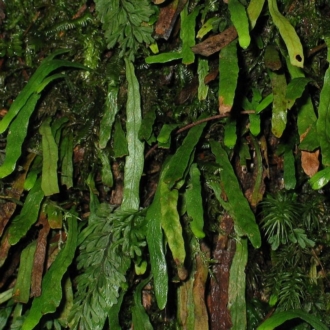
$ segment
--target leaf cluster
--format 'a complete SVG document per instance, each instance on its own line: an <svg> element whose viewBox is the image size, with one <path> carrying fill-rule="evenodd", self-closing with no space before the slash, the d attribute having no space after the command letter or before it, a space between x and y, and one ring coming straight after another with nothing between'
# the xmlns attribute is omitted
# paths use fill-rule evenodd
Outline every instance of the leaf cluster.
<svg viewBox="0 0 330 330"><path fill-rule="evenodd" d="M97 0L95 2L98 15L103 25L106 40L108 48L113 48L118 42L120 49L120 57L126 56L129 60L133 61L138 49L143 42L149 44L153 42L152 34L153 30L148 24L150 17L155 13L148 0L135 1L131 0L117 0L109 2L104 0Z"/></svg>
<svg viewBox="0 0 330 330"><path fill-rule="evenodd" d="M125 212L118 210L112 211L108 204L101 204L95 213L91 215L88 226L80 233L80 253L77 259L77 266L80 273L76 280L77 286L77 291L74 306L71 312L71 323L74 328L97 329L102 328L110 308L118 302L119 293L127 287L126 273L131 264L131 260L137 257L141 256L143 247L145 246L144 216L138 212Z"/></svg>
<svg viewBox="0 0 330 330"><path fill-rule="evenodd" d="M262 210L262 226L268 241L271 244L272 250L277 250L281 244L286 244L290 242L294 243L298 243L301 248L310 247L314 246L315 242L308 238L306 232L318 228L320 222L323 214L322 207L320 201L316 202L312 200L303 204L297 200L297 195L289 192L281 192L274 196L269 194L261 204Z"/></svg>

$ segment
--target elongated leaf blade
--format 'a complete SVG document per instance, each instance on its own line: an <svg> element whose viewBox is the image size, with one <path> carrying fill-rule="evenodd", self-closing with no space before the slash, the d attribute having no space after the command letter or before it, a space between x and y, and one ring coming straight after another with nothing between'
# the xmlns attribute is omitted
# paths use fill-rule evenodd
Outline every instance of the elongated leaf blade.
<svg viewBox="0 0 330 330"><path fill-rule="evenodd" d="M30 98L35 93L40 93L46 86L50 82L51 82L54 78L47 81L47 84L42 84L43 80L46 78L48 74L57 69L61 67L70 67L82 69L88 69L88 68L78 63L74 63L69 61L52 59L60 53L56 52L45 59L38 68L29 81L15 100L11 106L8 112L5 116L0 123L0 134L4 132L8 127L11 122L20 111L25 105ZM58 76L55 77L58 78Z"/></svg>
<svg viewBox="0 0 330 330"><path fill-rule="evenodd" d="M62 248L52 265L45 275L42 284L42 295L34 299L29 313L22 326L22 330L32 330L39 322L43 315L55 312L61 301L62 297L62 279L73 259L77 243L78 230L77 227L77 220L71 216L68 219L68 230L67 239L64 248Z"/></svg>
<svg viewBox="0 0 330 330"><path fill-rule="evenodd" d="M168 53L163 53L147 57L146 58L145 60L147 64L163 63L167 63L172 61L181 59L183 56L183 54L182 53L174 52L166 52Z"/></svg>
<svg viewBox="0 0 330 330"><path fill-rule="evenodd" d="M180 222L180 217L177 208L179 194L177 189L170 190L167 185L167 184L162 181L158 184L160 184L160 202L161 220L161 224L167 239L168 244L173 256L174 261L178 268L178 272L179 278L183 280L186 276L186 272L184 267L184 263L186 255L181 223Z"/></svg>
<svg viewBox="0 0 330 330"><path fill-rule="evenodd" d="M276 74L278 73L270 73L274 97L273 101L272 116L272 132L277 138L281 137L286 127L287 121L287 104L285 96L286 90L286 80L284 74Z"/></svg>
<svg viewBox="0 0 330 330"><path fill-rule="evenodd" d="M180 15L181 19L181 24L180 37L182 41L182 63L187 65L194 63L195 58L195 54L193 53L191 49L195 44L195 32L196 18L199 13L200 6L195 8L192 13L188 14L188 2L182 11Z"/></svg>
<svg viewBox="0 0 330 330"><path fill-rule="evenodd" d="M197 238L202 238L206 235L203 230L204 222L203 205L201 191L200 172L197 166L197 164L193 164L190 169L190 181L187 189L185 195L186 204L188 216L192 219L190 226L193 233Z"/></svg>
<svg viewBox="0 0 330 330"><path fill-rule="evenodd" d="M118 104L118 95L119 87L113 86L110 82L108 85L108 89L105 106L103 116L100 123L100 127L99 146L101 149L105 148L109 140L110 140L112 127L115 120L115 117L119 109Z"/></svg>
<svg viewBox="0 0 330 330"><path fill-rule="evenodd" d="M246 302L245 297L246 283L246 279L245 268L247 263L248 255L247 239L242 239L236 243L236 249L235 253L230 270L229 286L228 293L228 308L230 312L231 316L232 325L233 325L231 329L246 329L247 322L246 315Z"/></svg>
<svg viewBox="0 0 330 330"><path fill-rule="evenodd" d="M207 99L208 92L209 88L208 85L205 84L205 79L207 75L209 72L209 67L208 60L200 58L198 58L198 70L197 68L198 74L199 85L198 88L198 97L199 101L201 101Z"/></svg>
<svg viewBox="0 0 330 330"><path fill-rule="evenodd" d="M259 17L262 11L264 4L265 0L251 0L248 6L247 11L248 16L250 21L251 29L252 29L255 27L257 20Z"/></svg>
<svg viewBox="0 0 330 330"><path fill-rule="evenodd" d="M133 296L134 300L134 305L132 309L132 316L134 329L139 330L153 330L153 326L151 324L147 313L145 309L142 305L142 292L143 288L147 285L150 280L150 277L143 281L137 286Z"/></svg>
<svg viewBox="0 0 330 330"><path fill-rule="evenodd" d="M251 40L249 30L249 23L247 14L245 8L242 3L238 0L228 0L228 6L230 13L231 19L236 29L238 34L238 38L240 46L245 49L249 46Z"/></svg>
<svg viewBox="0 0 330 330"><path fill-rule="evenodd" d="M295 318L299 318L303 320L308 323L317 330L328 330L329 328L324 324L316 317L313 315L311 315L304 311L300 310L293 310L291 311L285 311L276 313L269 318L258 327L257 330L267 330L274 329L279 326L285 323L286 321L291 320Z"/></svg>
<svg viewBox="0 0 330 330"><path fill-rule="evenodd" d="M261 239L260 232L253 213L248 203L241 190L235 173L224 149L219 144L214 141L210 141L211 149L216 158L216 162L221 166L221 186L213 182L208 183L216 193L216 196L222 205L234 220L235 231L240 236L246 235L250 240L253 246L256 248L260 247L261 243ZM224 194L227 200L225 200L220 196Z"/></svg>
<svg viewBox="0 0 330 330"><path fill-rule="evenodd" d="M148 222L147 237L147 242L149 251L151 268L154 280L154 285L155 295L158 307L160 310L164 309L167 303L168 287L168 275L167 266L164 249L164 241L162 229L161 227L160 206L159 194L157 194L152 204L147 211L146 218Z"/></svg>
<svg viewBox="0 0 330 330"><path fill-rule="evenodd" d="M304 55L302 45L298 36L292 25L290 23L279 11L277 5L277 0L268 0L268 5L270 13L274 23L278 29L287 47L290 59L291 64L298 67L304 67Z"/></svg>
<svg viewBox="0 0 330 330"><path fill-rule="evenodd" d="M73 135L72 131L70 131L64 136L60 146L61 164L61 183L62 185L66 185L67 189L73 187Z"/></svg>
<svg viewBox="0 0 330 330"><path fill-rule="evenodd" d="M54 194L59 193L58 178L57 174L58 158L58 147L56 143L50 126L51 118L47 118L42 124L39 131L42 136L43 165L42 168L42 180L41 187L46 197Z"/></svg>
<svg viewBox="0 0 330 330"><path fill-rule="evenodd" d="M322 164L326 166L330 166L330 128L329 124L330 120L330 68L328 68L325 74L324 78L324 82L322 90L321 89L320 100L318 110L318 118L316 126L317 128L318 137L321 149L322 157Z"/></svg>
<svg viewBox="0 0 330 330"><path fill-rule="evenodd" d="M9 175L14 171L16 164L18 160L21 155L21 148L27 134L28 127L30 116L31 116L40 97L41 96L37 94L33 94L23 107L21 111L10 125L9 130L7 137L6 152L6 156L4 162L0 168L0 178L3 178Z"/></svg>
<svg viewBox="0 0 330 330"><path fill-rule="evenodd" d="M31 277L33 265L34 255L36 248L36 241L31 243L22 251L20 259L20 264L17 277L16 283L13 291L13 295L14 301L23 303L27 303L30 297Z"/></svg>
<svg viewBox="0 0 330 330"><path fill-rule="evenodd" d="M203 123L192 128L184 140L182 144L177 150L176 152L171 158L167 165L166 164L167 168L164 174L164 182L168 184L170 189L176 184L176 182L182 179L190 162L191 157L195 147L199 140L204 128L207 123Z"/></svg>
<svg viewBox="0 0 330 330"><path fill-rule="evenodd" d="M28 194L20 214L14 218L12 223L9 229L9 241L11 245L15 245L27 232L34 223L38 220L38 216L41 204L44 198L44 194L41 188L41 181L39 178L38 180Z"/></svg>
<svg viewBox="0 0 330 330"><path fill-rule="evenodd" d="M126 112L126 126L129 155L126 158L124 180L124 189L122 207L121 205L122 210L138 210L140 205L139 195L140 195L139 189L140 179L142 175L144 163L144 144L139 140L138 135L140 128L142 119L141 116L141 101L140 96L139 83L135 74L134 67L132 63L125 59L126 71L126 75L128 83L128 90Z"/></svg>
<svg viewBox="0 0 330 330"><path fill-rule="evenodd" d="M326 168L320 171L314 175L309 180L309 184L311 185L312 189L316 190L320 189L330 182L330 167L326 167Z"/></svg>
<svg viewBox="0 0 330 330"><path fill-rule="evenodd" d="M235 40L221 50L220 54L219 67L220 78L219 81L219 110L220 114L224 114L231 111L234 103L234 99L237 85L237 81L239 72L238 60L237 55L237 44Z"/></svg>

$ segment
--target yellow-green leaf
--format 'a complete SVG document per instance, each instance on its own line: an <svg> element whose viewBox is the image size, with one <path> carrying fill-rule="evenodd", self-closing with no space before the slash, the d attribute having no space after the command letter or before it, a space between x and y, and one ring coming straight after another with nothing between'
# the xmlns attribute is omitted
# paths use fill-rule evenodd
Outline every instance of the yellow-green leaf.
<svg viewBox="0 0 330 330"><path fill-rule="evenodd" d="M179 215L177 208L179 194L177 189L170 190L168 186L164 181L159 181L160 189L160 200L161 222L162 227L166 236L169 247L172 253L173 258L178 268L179 277L184 279L186 275L184 265L186 254L184 241L183 236L182 228Z"/></svg>
<svg viewBox="0 0 330 330"><path fill-rule="evenodd" d="M302 45L298 36L292 25L290 23L279 11L277 5L277 0L268 0L269 11L274 23L278 29L282 38L284 41L287 47L290 59L291 64L302 68L304 65L304 55Z"/></svg>
<svg viewBox="0 0 330 330"><path fill-rule="evenodd" d="M228 6L230 13L231 19L237 31L238 35L238 40L241 47L245 49L250 45L251 37L250 39L249 27L249 23L247 14L245 8L242 3L238 0L228 0Z"/></svg>
<svg viewBox="0 0 330 330"><path fill-rule="evenodd" d="M247 11L248 16L250 21L251 29L252 29L255 27L257 20L261 13L264 5L265 0L251 0L248 6Z"/></svg>

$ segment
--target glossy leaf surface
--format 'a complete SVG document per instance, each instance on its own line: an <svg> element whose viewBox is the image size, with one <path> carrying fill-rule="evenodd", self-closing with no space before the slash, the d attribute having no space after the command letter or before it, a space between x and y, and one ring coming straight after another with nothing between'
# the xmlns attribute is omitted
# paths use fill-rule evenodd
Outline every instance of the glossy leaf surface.
<svg viewBox="0 0 330 330"><path fill-rule="evenodd" d="M126 76L128 83L128 91L126 109L126 133L128 144L128 150L129 154L126 158L125 164L124 187L122 210L138 210L140 205L139 191L140 179L143 171L144 161L144 144L139 140L138 135L141 124L141 103L139 87L139 83L136 77L133 64L126 59L125 58L126 72Z"/></svg>
<svg viewBox="0 0 330 330"><path fill-rule="evenodd" d="M277 0L268 0L268 5L270 14L284 41L287 47L291 63L291 64L302 68L304 64L304 55L302 45L298 36L296 32L290 23L279 11L277 5Z"/></svg>

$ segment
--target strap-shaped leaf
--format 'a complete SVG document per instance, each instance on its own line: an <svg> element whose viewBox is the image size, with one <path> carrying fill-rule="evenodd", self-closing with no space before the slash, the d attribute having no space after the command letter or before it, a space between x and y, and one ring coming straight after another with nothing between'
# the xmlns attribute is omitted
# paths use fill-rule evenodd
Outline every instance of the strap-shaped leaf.
<svg viewBox="0 0 330 330"><path fill-rule="evenodd" d="M21 155L21 148L25 139L27 132L30 116L31 116L40 97L40 94L33 94L22 108L22 109L13 122L11 123L7 137L6 152L6 156L4 162L0 167L0 178L3 178L11 174L15 170L16 163Z"/></svg>
<svg viewBox="0 0 330 330"><path fill-rule="evenodd" d="M4 132L8 127L11 122L24 106L30 98L34 93L40 93L46 86L50 82L54 79L60 77L56 75L45 83L42 84L43 80L47 77L49 73L61 67L70 67L82 69L88 69L88 68L78 63L74 63L69 61L64 60L60 60L52 59L56 56L64 52L67 52L67 50L55 52L44 60L30 79L28 83L14 101L11 106L8 112L5 116L0 123L0 134Z"/></svg>
<svg viewBox="0 0 330 330"><path fill-rule="evenodd" d="M147 285L150 280L150 277L143 281L137 286L133 296L134 300L134 305L132 309L132 318L134 329L140 330L153 330L153 326L151 324L147 313L145 309L142 304L142 292L143 288Z"/></svg>
<svg viewBox="0 0 330 330"><path fill-rule="evenodd" d="M296 185L296 178L295 163L295 159L292 150L287 150L284 154L284 183L285 187L287 190L294 189Z"/></svg>
<svg viewBox="0 0 330 330"><path fill-rule="evenodd" d="M249 23L247 14L245 8L242 3L238 0L228 0L228 6L230 13L231 19L237 31L238 35L238 40L241 47L245 49L249 46L251 40L249 30Z"/></svg>
<svg viewBox="0 0 330 330"><path fill-rule="evenodd" d="M255 27L257 20L260 15L264 5L265 0L251 0L248 6L247 11L248 16L250 21L251 29L252 29Z"/></svg>
<svg viewBox="0 0 330 330"><path fill-rule="evenodd" d="M78 233L77 226L77 221L72 215L68 219L68 228L67 239L64 248L62 248L52 265L45 275L42 282L42 295L34 299L29 313L22 326L22 330L32 330L39 322L43 315L55 312L61 301L62 297L62 279L73 259L77 243L77 237Z"/></svg>
<svg viewBox="0 0 330 330"><path fill-rule="evenodd" d="M11 245L15 245L27 232L33 224L37 221L41 203L44 197L44 193L41 189L41 178L35 184L33 188L32 188L27 196L24 204L20 214L15 217L9 229L9 241Z"/></svg>
<svg viewBox="0 0 330 330"><path fill-rule="evenodd" d="M213 182L208 182L209 186L215 191L217 198L233 219L236 233L240 236L246 235L250 240L253 246L256 248L260 247L261 243L261 239L260 232L253 213L248 203L241 190L235 173L224 149L220 145L214 141L210 141L211 149L216 158L216 162L221 166L220 172L221 180L220 184ZM225 195L225 198L221 197Z"/></svg>
<svg viewBox="0 0 330 330"><path fill-rule="evenodd" d="M166 166L166 170L164 172L164 182L168 184L170 189L173 188L176 183L177 182L182 179L186 171L188 166L190 163L191 157L195 147L199 140L204 128L207 123L203 123L192 128L189 132L182 144L177 150L175 154L170 159Z"/></svg>
<svg viewBox="0 0 330 330"><path fill-rule="evenodd" d="M208 61L207 59L199 58L198 59L198 70L197 68L198 74L199 85L198 88L198 97L199 101L201 101L207 99L208 92L209 88L207 84L205 84L205 79L207 75L209 72L209 66Z"/></svg>
<svg viewBox="0 0 330 330"><path fill-rule="evenodd" d="M140 195L139 189L140 179L142 175L144 163L144 144L139 140L138 135L141 124L141 101L140 96L139 83L135 74L134 67L132 63L125 58L126 72L126 76L128 83L128 89L126 111L126 126L128 146L128 150L129 154L126 158L125 163L124 185L123 200L121 208L123 210L138 210L140 205L139 195Z"/></svg>
<svg viewBox="0 0 330 330"><path fill-rule="evenodd" d="M73 185L73 135L72 131L68 131L64 136L60 146L61 169L61 183L62 185L66 185L67 189L71 188Z"/></svg>
<svg viewBox="0 0 330 330"><path fill-rule="evenodd" d="M20 264L16 282L13 292L14 301L23 303L27 303L30 297L31 277L33 265L34 255L36 248L36 241L31 243L22 251L20 259Z"/></svg>
<svg viewBox="0 0 330 330"><path fill-rule="evenodd" d="M115 120L115 117L119 109L118 104L118 94L119 88L118 86L114 86L109 82L104 112L100 123L100 127L99 146L101 149L105 148L109 140L110 140L112 127Z"/></svg>
<svg viewBox="0 0 330 330"><path fill-rule="evenodd" d="M179 193L177 189L170 190L168 186L162 179L159 183L160 188L159 192L160 198L161 224L167 239L168 244L171 251L174 261L178 268L178 275L180 279L184 280L186 276L186 271L184 267L184 263L186 255L184 239L183 238L182 227L180 221L180 217L177 209Z"/></svg>
<svg viewBox="0 0 330 330"><path fill-rule="evenodd" d="M228 308L230 312L231 316L232 325L233 325L232 329L246 329L247 320L246 317L246 302L245 298L246 280L245 268L247 263L248 255L247 239L242 239L236 242L236 249L235 253L230 270L229 286L228 293Z"/></svg>
<svg viewBox="0 0 330 330"><path fill-rule="evenodd" d="M185 194L186 206L188 216L193 220L190 222L190 226L193 233L197 238L202 238L206 235L203 230L204 223L203 206L201 191L200 172L196 164L192 164L190 171L190 180Z"/></svg>
<svg viewBox="0 0 330 330"><path fill-rule="evenodd" d="M196 18L199 13L200 7L195 7L192 13L188 14L188 2L182 11L180 15L181 19L181 24L180 37L182 41L182 63L187 65L193 63L195 59L195 55L190 48L195 45L195 32Z"/></svg>
<svg viewBox="0 0 330 330"><path fill-rule="evenodd" d="M286 94L286 79L284 74L278 74L270 71L270 74L274 99L273 97L272 120L272 132L277 138L281 137L286 127L287 119L287 104L285 96Z"/></svg>
<svg viewBox="0 0 330 330"><path fill-rule="evenodd" d="M219 81L219 110L220 114L224 114L231 111L233 106L239 71L237 52L237 44L235 40L221 50L220 54L219 67L220 78Z"/></svg>
<svg viewBox="0 0 330 330"><path fill-rule="evenodd" d="M330 106L330 68L328 68L325 74L324 79L324 83L321 92L320 96L320 100L318 110L318 118L316 126L322 155L322 164L326 166L330 166Z"/></svg>
<svg viewBox="0 0 330 330"><path fill-rule="evenodd" d="M154 285L155 295L157 303L159 309L164 309L167 303L168 287L168 275L167 266L164 249L164 239L162 230L161 226L160 207L159 193L157 193L152 204L148 209L146 216L148 222L147 237L147 241L150 258L151 270L153 275L154 281Z"/></svg>
<svg viewBox="0 0 330 330"><path fill-rule="evenodd" d="M59 193L58 178L57 174L58 158L58 147L56 143L50 126L51 118L49 117L44 121L40 127L39 131L42 136L42 149L43 155L42 178L41 187L46 197L54 194Z"/></svg>
<svg viewBox="0 0 330 330"><path fill-rule="evenodd" d="M310 324L316 330L328 330L329 328L316 317L316 316L308 314L307 312L300 310L291 310L293 311L288 311L278 312L273 315L260 325L257 329L258 330L265 330L274 329L283 324L287 321L292 319L299 318Z"/></svg>
<svg viewBox="0 0 330 330"><path fill-rule="evenodd" d="M326 167L326 168L322 170L317 173L309 180L309 184L311 185L312 189L316 190L320 189L330 182L330 167Z"/></svg>
<svg viewBox="0 0 330 330"><path fill-rule="evenodd" d="M287 47L290 59L291 64L298 67L304 67L304 57L302 45L298 36L292 25L290 23L279 11L277 5L277 0L268 0L269 11L274 23L278 29Z"/></svg>

